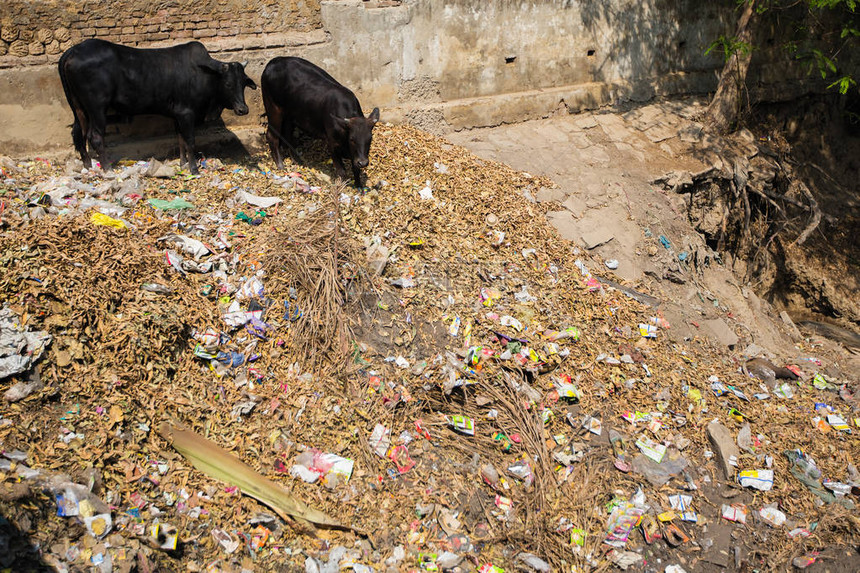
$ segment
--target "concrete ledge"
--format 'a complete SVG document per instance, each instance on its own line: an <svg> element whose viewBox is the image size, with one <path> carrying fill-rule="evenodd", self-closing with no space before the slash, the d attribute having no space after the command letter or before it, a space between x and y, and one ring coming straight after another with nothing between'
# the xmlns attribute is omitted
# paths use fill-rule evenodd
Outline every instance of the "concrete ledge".
<svg viewBox="0 0 860 573"><path fill-rule="evenodd" d="M698 74L684 73L668 74L633 84L625 82L607 83L590 83L554 88L422 104L406 104L383 109L383 119L397 123L412 123L430 132L443 134L448 131L490 126L542 118L562 110L571 113L577 113L627 101L647 101L654 98L682 94L702 94L715 90L716 78L711 74L703 72Z"/></svg>

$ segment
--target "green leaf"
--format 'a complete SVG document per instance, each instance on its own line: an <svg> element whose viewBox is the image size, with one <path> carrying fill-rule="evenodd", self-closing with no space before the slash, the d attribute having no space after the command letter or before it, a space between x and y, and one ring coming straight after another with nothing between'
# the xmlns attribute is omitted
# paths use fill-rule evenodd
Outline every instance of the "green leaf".
<svg viewBox="0 0 860 573"><path fill-rule="evenodd" d="M845 95L851 87L856 85L856 81L850 76L843 76L843 77L832 83L828 86L828 90L838 86L839 93L842 95Z"/></svg>

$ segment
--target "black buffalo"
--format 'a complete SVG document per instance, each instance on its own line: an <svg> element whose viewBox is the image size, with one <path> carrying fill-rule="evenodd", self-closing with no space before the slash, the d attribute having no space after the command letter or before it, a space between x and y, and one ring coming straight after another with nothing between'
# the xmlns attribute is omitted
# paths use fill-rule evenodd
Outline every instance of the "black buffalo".
<svg viewBox="0 0 860 573"><path fill-rule="evenodd" d="M267 137L273 158L278 168L283 168L280 142L285 143L293 160L298 161L292 130L297 127L310 136L325 139L337 176L345 180L345 169L342 158L347 157L351 162L355 186L361 187L361 168L367 167L373 127L379 121L379 109L375 108L366 119L356 96L322 69L308 61L297 57L279 57L271 60L265 68L261 77L261 87L264 105L268 120Z"/></svg>
<svg viewBox="0 0 860 573"><path fill-rule="evenodd" d="M196 124L202 123L207 114L219 114L225 108L231 108L238 116L249 113L244 97L245 86L256 90L256 85L245 73L243 64L221 62L212 58L202 43L194 42L167 48L140 49L114 44L100 39L88 39L66 50L59 60L59 73L66 96L75 117L72 132L75 147L86 167L93 165L86 147L88 141L102 163L106 163L104 139L108 108L125 116L148 114L165 116L173 119L179 136L180 163L188 162L192 173L197 173L194 132Z"/></svg>

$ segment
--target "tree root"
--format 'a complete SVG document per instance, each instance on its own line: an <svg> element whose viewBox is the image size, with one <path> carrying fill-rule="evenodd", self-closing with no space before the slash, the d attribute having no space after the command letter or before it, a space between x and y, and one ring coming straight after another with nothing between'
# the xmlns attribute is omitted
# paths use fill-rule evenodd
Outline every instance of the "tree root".
<svg viewBox="0 0 860 573"><path fill-rule="evenodd" d="M666 188L679 193L691 193L688 217L705 221L708 210L718 210L718 224L700 230L716 242L717 251L732 250L736 258L746 259L754 264L777 238L783 237L797 227L796 215L789 215L793 208L809 214L804 227L791 244L803 245L822 222L837 224L838 218L822 212L812 192L803 181L797 179L796 171L787 158L761 153L776 174L767 176L767 170L757 169L751 162L758 153L729 148L723 158L723 168L713 167L697 173L673 172L655 180ZM694 199L700 192L707 194L707 198ZM796 198L789 196L796 193L803 196Z"/></svg>
<svg viewBox="0 0 860 573"><path fill-rule="evenodd" d="M809 202L809 209L812 213L812 216L807 226L794 242L793 245L800 245L804 243L809 236L819 225L822 218L822 213L817 202L814 198L806 185L798 181L796 187L802 192Z"/></svg>

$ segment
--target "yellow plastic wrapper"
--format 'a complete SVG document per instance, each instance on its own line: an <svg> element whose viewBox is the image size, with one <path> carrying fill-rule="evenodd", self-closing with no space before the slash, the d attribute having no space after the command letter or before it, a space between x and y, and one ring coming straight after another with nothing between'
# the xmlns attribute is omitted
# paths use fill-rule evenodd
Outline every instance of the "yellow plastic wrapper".
<svg viewBox="0 0 860 573"><path fill-rule="evenodd" d="M99 212L93 212L90 219L93 224L101 226L108 226L120 229L126 228L126 224L122 221L103 214Z"/></svg>

